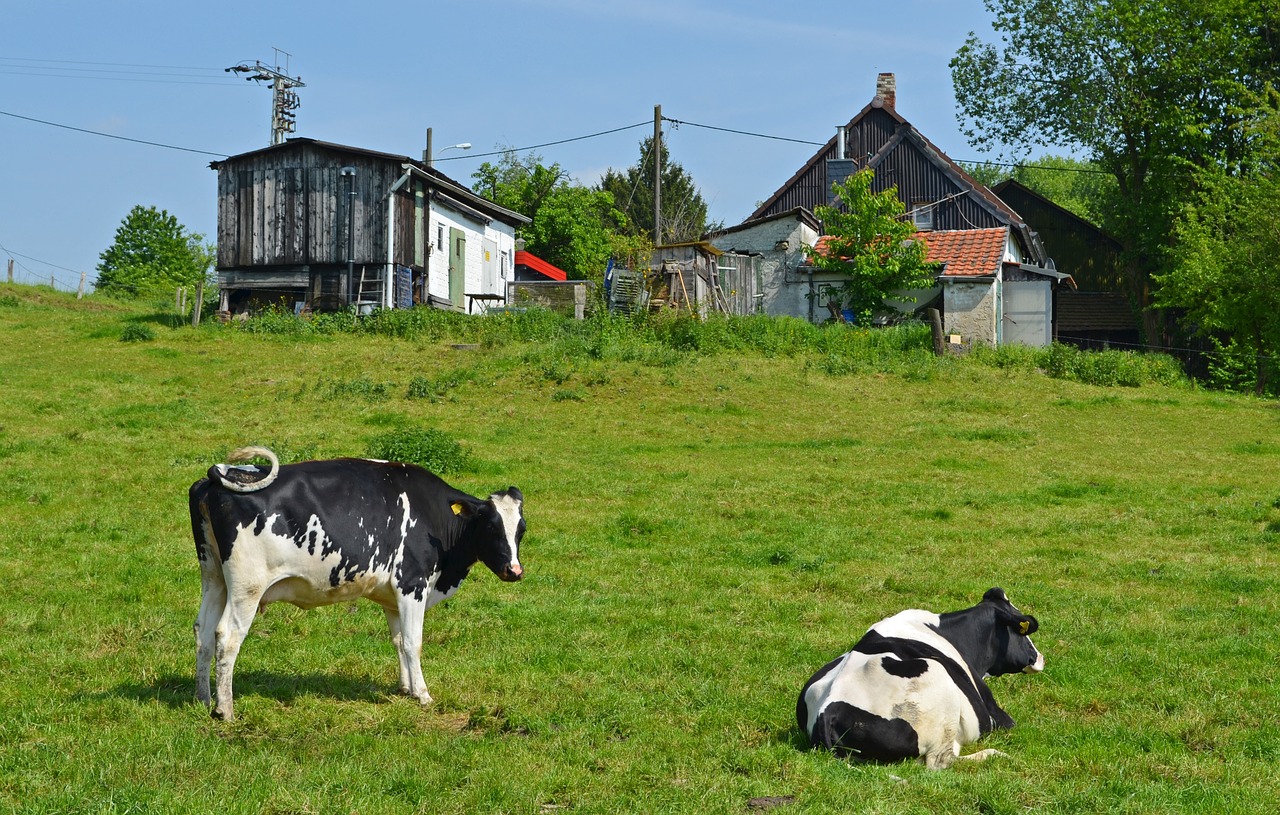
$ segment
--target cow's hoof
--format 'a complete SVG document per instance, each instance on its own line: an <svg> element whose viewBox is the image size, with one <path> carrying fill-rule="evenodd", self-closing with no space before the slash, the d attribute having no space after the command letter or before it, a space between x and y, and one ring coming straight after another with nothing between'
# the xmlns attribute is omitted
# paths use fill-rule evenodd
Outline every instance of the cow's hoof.
<svg viewBox="0 0 1280 815"><path fill-rule="evenodd" d="M229 711L225 712L215 707L210 710L211 717L226 722L234 721L234 713Z"/></svg>

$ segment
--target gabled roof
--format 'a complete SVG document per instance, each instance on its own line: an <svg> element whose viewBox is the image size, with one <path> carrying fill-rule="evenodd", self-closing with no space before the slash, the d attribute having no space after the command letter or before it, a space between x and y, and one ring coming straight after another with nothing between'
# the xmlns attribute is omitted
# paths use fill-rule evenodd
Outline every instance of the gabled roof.
<svg viewBox="0 0 1280 815"><path fill-rule="evenodd" d="M219 170L225 165L273 152L289 152L309 145L333 152L363 157L409 167L440 191L456 199L463 205L469 205L506 223L517 226L532 221L528 217L499 205L475 193L467 187L421 161L406 156L382 152L303 137L289 138L283 143L231 156L221 160L210 162L210 169Z"/></svg>
<svg viewBox="0 0 1280 815"><path fill-rule="evenodd" d="M550 263L525 250L519 250L515 253L514 260L515 266L524 266L553 280L562 281L567 281L567 273Z"/></svg>
<svg viewBox="0 0 1280 815"><path fill-rule="evenodd" d="M1015 232L1028 257L1037 262L1044 262L1047 258L1039 238L1020 215L988 188L976 180L896 111L896 89L888 99L878 95L860 110L844 127L845 132L852 131L870 117L886 116L894 132L875 154L858 158L857 167L876 170L894 150L905 142L911 145L961 192L955 195L967 195L976 205L990 213L996 222L1008 224ZM838 156L838 138L834 135L802 166L748 217L746 223L762 217L800 182L812 173L823 162L829 159L847 159L850 148L846 144L846 155Z"/></svg>
<svg viewBox="0 0 1280 815"><path fill-rule="evenodd" d="M1005 256L1009 231L1007 227L921 232L916 235L925 242L927 248L926 261L942 265L941 277L956 277L994 275L999 271Z"/></svg>

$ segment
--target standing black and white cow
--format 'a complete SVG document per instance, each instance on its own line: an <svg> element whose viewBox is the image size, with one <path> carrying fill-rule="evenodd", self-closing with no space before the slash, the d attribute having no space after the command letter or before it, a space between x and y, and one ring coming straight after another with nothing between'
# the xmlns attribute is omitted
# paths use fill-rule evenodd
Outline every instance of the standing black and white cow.
<svg viewBox="0 0 1280 815"><path fill-rule="evenodd" d="M232 463L260 457L271 460L269 472L254 466L215 465L189 491L190 516L201 570L202 600L194 628L197 642L196 696L210 705L210 666L216 652L216 696L213 714L228 720L233 719L232 680L237 654L259 608L283 600L305 609L366 597L383 607L398 656L400 689L425 705L432 701L422 675L420 660L424 611L453 594L474 564L481 561L504 581L520 580L523 573L517 551L525 531L522 494L515 486L481 500L453 488L437 476L415 465L359 459L311 461L281 466L276 456L266 448L248 447L231 454Z"/></svg>
<svg viewBox="0 0 1280 815"><path fill-rule="evenodd" d="M960 748L996 728L1012 728L1016 722L997 704L983 677L1019 672L1036 673L1043 670L1044 658L1028 637L1037 630L1038 622L1015 608L1001 588L991 588L976 607L938 615L924 610L907 610L874 624L850 651L823 667L803 687L797 705L797 722L813 744L867 760L894 761L919 756L929 769L945 769L960 757ZM962 758L979 760L999 752L984 750Z"/></svg>

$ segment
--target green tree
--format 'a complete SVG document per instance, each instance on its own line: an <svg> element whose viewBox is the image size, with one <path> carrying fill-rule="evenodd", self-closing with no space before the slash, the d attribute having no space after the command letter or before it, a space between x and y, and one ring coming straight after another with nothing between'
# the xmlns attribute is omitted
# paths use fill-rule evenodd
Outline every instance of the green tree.
<svg viewBox="0 0 1280 815"><path fill-rule="evenodd" d="M986 43L973 34L950 62L963 132L978 149L995 150L1010 145L1023 152L1031 145L1074 147L1115 179L1115 196L1102 208L1102 225L1122 242L1131 297L1143 308L1148 342L1167 342L1167 323L1153 310L1151 275L1167 262L1177 201L1184 200L1193 184L1191 168L1220 164L1232 171L1248 161L1254 148L1237 127L1249 115L1242 102L1274 72L1280 45L1277 35L1279 0L1110 0L984 0L1000 42Z"/></svg>
<svg viewBox="0 0 1280 815"><path fill-rule="evenodd" d="M860 323L867 324L874 315L891 311L886 299L912 300L901 292L933 286L934 271L925 261L926 247L923 241L914 239L915 225L903 217L905 209L894 187L876 194L871 191L875 171L864 169L849 177L846 182L833 184L832 189L840 203L838 207L818 206L814 212L823 223L826 234L819 247L806 247L804 251L817 269L842 273L847 279L836 288L841 304L853 311Z"/></svg>
<svg viewBox="0 0 1280 815"><path fill-rule="evenodd" d="M665 142L661 144L661 230L660 243L667 244L697 240L708 231L722 225L708 223L708 208L692 178L679 163L671 162ZM648 137L640 143L640 161L623 171L608 169L598 188L611 194L618 209L626 215L628 233L636 235L654 235L654 164L653 137Z"/></svg>
<svg viewBox="0 0 1280 815"><path fill-rule="evenodd" d="M563 269L573 278L601 281L618 236L623 230L626 218L614 207L612 195L571 182L559 164L544 165L540 156L530 153L522 157L508 150L495 165L486 161L473 176L473 189L501 205L521 213L533 220L518 231L529 251Z"/></svg>
<svg viewBox="0 0 1280 815"><path fill-rule="evenodd" d="M1268 93L1270 112L1242 130L1258 143L1267 146L1262 160L1235 176L1219 166L1200 169L1196 174L1197 192L1181 212L1174 229L1173 263L1167 273L1157 275L1159 304L1184 310L1184 321L1193 332L1209 338L1218 351L1209 368L1219 384L1229 387L1251 386L1258 395L1275 390L1276 359L1280 357L1280 223L1275 216L1280 207L1280 93Z"/></svg>
<svg viewBox="0 0 1280 815"><path fill-rule="evenodd" d="M113 243L101 253L97 267L98 275L95 287L97 291L119 296L138 297L182 285L193 286L202 281L208 282L208 274L213 262L213 246L205 244L203 235L189 232L174 216L163 210L139 205L133 208L117 229Z"/></svg>

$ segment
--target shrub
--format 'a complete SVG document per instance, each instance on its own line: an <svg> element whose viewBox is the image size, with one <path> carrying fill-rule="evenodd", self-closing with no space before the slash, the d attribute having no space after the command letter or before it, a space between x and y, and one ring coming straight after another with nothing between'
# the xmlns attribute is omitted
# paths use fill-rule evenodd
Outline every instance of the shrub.
<svg viewBox="0 0 1280 815"><path fill-rule="evenodd" d="M151 341L155 339L154 331L147 325L139 323L131 323L122 330L120 337L120 341L125 342L142 342Z"/></svg>
<svg viewBox="0 0 1280 815"><path fill-rule="evenodd" d="M368 443L367 454L374 458L416 464L437 473L457 472L468 468L471 464L471 458L458 442L442 431L434 429L418 429L406 428L375 436Z"/></svg>
<svg viewBox="0 0 1280 815"><path fill-rule="evenodd" d="M1176 359L1167 355L1114 350L1088 351L1071 346L1056 343L1039 352L1040 365L1050 377L1077 381L1091 385L1136 387L1146 384L1174 385L1186 382L1186 377Z"/></svg>

